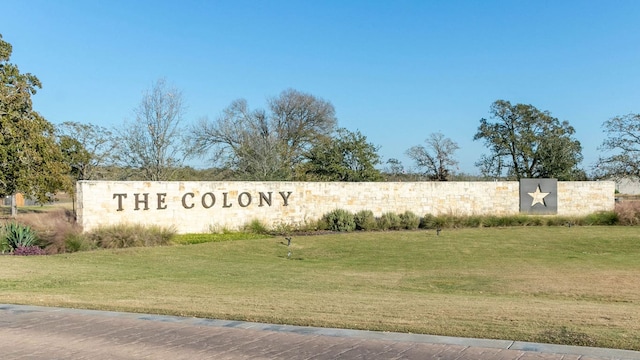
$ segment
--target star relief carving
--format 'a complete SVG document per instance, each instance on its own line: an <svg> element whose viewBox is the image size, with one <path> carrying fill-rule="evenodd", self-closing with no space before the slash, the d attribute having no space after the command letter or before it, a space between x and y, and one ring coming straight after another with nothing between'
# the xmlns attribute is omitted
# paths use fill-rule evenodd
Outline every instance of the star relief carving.
<svg viewBox="0 0 640 360"><path fill-rule="evenodd" d="M538 185L535 192L529 193L528 193L533 199L531 206L533 207L535 205L539 203L540 204L546 207L546 203L544 202L544 198L551 193L547 193L541 192L540 186L538 183Z"/></svg>

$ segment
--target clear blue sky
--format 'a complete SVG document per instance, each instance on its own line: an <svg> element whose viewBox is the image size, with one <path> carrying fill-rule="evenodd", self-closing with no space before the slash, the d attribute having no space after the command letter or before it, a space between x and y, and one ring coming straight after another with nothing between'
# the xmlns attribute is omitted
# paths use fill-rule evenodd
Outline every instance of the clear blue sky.
<svg viewBox="0 0 640 360"><path fill-rule="evenodd" d="M43 88L34 98L34 108L52 122L77 121L112 127L133 119L132 111L146 89L163 76L182 91L188 106L185 125L206 116L213 120L233 99L246 98L251 108L265 108L265 99L289 88L311 93L334 103L340 127L360 131L373 143L380 146L382 159L399 158L407 168L414 166L404 154L410 146L423 144L429 133L440 132L460 144L456 156L463 172L477 173L474 163L485 150L482 143L472 140L481 118L488 117L489 105L499 99L531 104L574 126L585 157L582 167L589 168L599 156L597 148L603 140L602 123L613 116L640 112L640 0L523 1L333 0L230 0L172 1L150 0L0 0L0 33L15 49L11 60L24 72L32 72L43 82Z"/></svg>

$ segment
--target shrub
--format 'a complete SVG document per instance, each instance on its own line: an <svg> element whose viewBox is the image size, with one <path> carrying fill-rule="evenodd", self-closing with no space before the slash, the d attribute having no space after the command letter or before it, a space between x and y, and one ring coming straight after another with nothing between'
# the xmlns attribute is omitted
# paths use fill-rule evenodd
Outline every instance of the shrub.
<svg viewBox="0 0 640 360"><path fill-rule="evenodd" d="M4 254L5 253L11 252L12 248L9 245L4 237L0 233L1 238L0 239L0 253Z"/></svg>
<svg viewBox="0 0 640 360"><path fill-rule="evenodd" d="M251 222L244 226L244 231L251 233L258 234L268 234L269 232L267 228L260 220L256 219L255 219L251 221Z"/></svg>
<svg viewBox="0 0 640 360"><path fill-rule="evenodd" d="M482 225L484 227L497 227L499 223L499 217L495 216L485 216L484 218L483 216Z"/></svg>
<svg viewBox="0 0 640 360"><path fill-rule="evenodd" d="M426 214L420 219L420 223L419 227L425 229L434 229L437 227L436 222L436 218L434 215L430 214Z"/></svg>
<svg viewBox="0 0 640 360"><path fill-rule="evenodd" d="M378 220L378 227L382 230L398 230L402 228L402 224L400 216L397 214L392 212L388 212L381 215L381 216Z"/></svg>
<svg viewBox="0 0 640 360"><path fill-rule="evenodd" d="M327 216L324 216L317 220L317 229L320 230L330 230L330 226L326 217Z"/></svg>
<svg viewBox="0 0 640 360"><path fill-rule="evenodd" d="M43 249L38 246L37 246L31 245L33 246L19 246L15 248L12 254L15 255L25 256L38 255L45 255L46 253Z"/></svg>
<svg viewBox="0 0 640 360"><path fill-rule="evenodd" d="M165 228L157 226L150 226L123 224L101 227L88 234L87 238L97 246L103 248L122 248L133 247L156 246L165 245L169 244L172 238L175 234L175 230L171 228Z"/></svg>
<svg viewBox="0 0 640 360"><path fill-rule="evenodd" d="M324 220L325 220L329 230L338 231L351 231L355 230L356 226L355 222L354 215L348 211L341 209L336 209L324 215Z"/></svg>
<svg viewBox="0 0 640 360"><path fill-rule="evenodd" d="M526 215L506 215L504 216L485 216L482 221L482 226L487 227L502 227L517 226L540 225L543 223L542 218Z"/></svg>
<svg viewBox="0 0 640 360"><path fill-rule="evenodd" d="M81 235L81 228L75 222L75 217L72 211L65 209L54 210L41 213L29 213L20 215L20 222L28 225L37 232L40 244L48 254L63 253L68 251L72 252L76 250L67 248L67 239L76 237ZM73 247L73 241L71 243Z"/></svg>
<svg viewBox="0 0 640 360"><path fill-rule="evenodd" d="M546 225L549 226L565 226L569 224L576 224L577 226L575 219L567 218L569 217L559 216L552 216L545 218L546 220Z"/></svg>
<svg viewBox="0 0 640 360"><path fill-rule="evenodd" d="M356 225L356 229L365 231L374 230L377 228L377 223L374 215L372 211L368 210L364 210L357 212L354 216L354 220Z"/></svg>
<svg viewBox="0 0 640 360"><path fill-rule="evenodd" d="M543 225L543 220L541 217L537 216L533 217L531 217L530 225L535 226L539 226Z"/></svg>
<svg viewBox="0 0 640 360"><path fill-rule="evenodd" d="M418 228L420 224L420 218L414 213L410 211L405 211L405 212L399 215L402 228L410 230L414 230Z"/></svg>
<svg viewBox="0 0 640 360"><path fill-rule="evenodd" d="M469 216L462 219L462 225L466 227L476 228L477 227L481 227L482 225L482 216L476 215L471 215L473 216Z"/></svg>
<svg viewBox="0 0 640 360"><path fill-rule="evenodd" d="M531 220L532 216L524 215L516 215L512 217L507 217L510 218L512 222L510 226L528 226L531 222Z"/></svg>
<svg viewBox="0 0 640 360"><path fill-rule="evenodd" d="M585 222L589 225L616 225L619 221L617 212L611 211L604 211L588 215L585 219Z"/></svg>
<svg viewBox="0 0 640 360"><path fill-rule="evenodd" d="M436 228L454 228L460 226L458 225L459 223L458 218L452 215L442 215L435 217L434 223L435 227Z"/></svg>
<svg viewBox="0 0 640 360"><path fill-rule="evenodd" d="M2 232L6 244L11 250L15 250L19 247L25 247L37 245L36 244L38 240L36 233L31 227L21 224L14 222L6 223Z"/></svg>
<svg viewBox="0 0 640 360"><path fill-rule="evenodd" d="M96 248L96 244L92 241L86 237L81 234L69 234L65 240L64 245L65 252L71 252L86 251L91 250Z"/></svg>
<svg viewBox="0 0 640 360"><path fill-rule="evenodd" d="M286 235L290 234L295 231L294 227L291 224L280 222L275 224L274 223L272 231L261 234Z"/></svg>

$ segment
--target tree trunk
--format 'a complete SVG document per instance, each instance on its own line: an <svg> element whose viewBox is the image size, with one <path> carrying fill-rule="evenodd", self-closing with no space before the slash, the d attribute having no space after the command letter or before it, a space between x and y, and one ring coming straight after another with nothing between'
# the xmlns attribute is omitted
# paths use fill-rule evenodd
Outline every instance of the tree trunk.
<svg viewBox="0 0 640 360"><path fill-rule="evenodd" d="M16 194L12 194L11 197L11 216L12 218L16 218L17 216L17 203Z"/></svg>

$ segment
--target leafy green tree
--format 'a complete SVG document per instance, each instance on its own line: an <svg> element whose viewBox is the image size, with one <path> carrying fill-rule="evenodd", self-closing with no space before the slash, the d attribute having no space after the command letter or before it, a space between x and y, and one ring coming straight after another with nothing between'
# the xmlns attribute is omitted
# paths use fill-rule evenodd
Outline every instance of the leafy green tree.
<svg viewBox="0 0 640 360"><path fill-rule="evenodd" d="M326 138L308 151L306 156L308 160L297 168L298 180L359 182L368 181L379 181L383 178L379 170L374 167L380 163L378 147L368 142L365 136L358 131L352 132L340 127L333 138Z"/></svg>
<svg viewBox="0 0 640 360"><path fill-rule="evenodd" d="M202 119L191 131L191 144L200 156L210 155L218 167L227 167L243 179L262 180L291 180L294 168L305 160L305 153L316 144L325 140L334 130L337 122L333 105L329 102L315 96L295 90L290 89L282 92L279 96L269 99L267 109L250 110L246 101L242 99L232 102L217 120Z"/></svg>
<svg viewBox="0 0 640 360"><path fill-rule="evenodd" d="M16 65L9 63L12 50L11 45L3 40L0 34L0 196L7 196L22 192L25 196L44 202L50 200L50 196L61 190L70 190L70 184L67 176L69 169L63 161L62 154L55 138L54 126L38 113L32 109L32 102L31 98L42 85L38 78L30 73L22 74Z"/></svg>
<svg viewBox="0 0 640 360"><path fill-rule="evenodd" d="M432 180L441 181L448 181L452 173L452 169L457 166L458 162L454 157L454 153L459 147L455 142L450 139L445 137L442 133L433 133L425 140L426 146L414 146L407 150L407 155L414 160L418 168L424 169L424 173Z"/></svg>
<svg viewBox="0 0 640 360"><path fill-rule="evenodd" d="M115 151L117 144L117 139L112 132L105 128L97 125L74 122L65 122L57 126L58 139L65 161L71 168L71 173L74 180L94 180L98 178L100 174L100 170L107 166L113 165L115 161Z"/></svg>
<svg viewBox="0 0 640 360"><path fill-rule="evenodd" d="M625 177L631 177L640 178L640 114L635 114L631 113L623 116L617 116L604 122L603 126L606 137L599 149L608 154L598 159L596 167L596 177L612 177L616 178Z"/></svg>
<svg viewBox="0 0 640 360"><path fill-rule="evenodd" d="M484 176L515 178L556 178L560 180L576 180L585 178L584 171L578 168L578 164L582 161L581 144L572 137L575 132L574 128L566 121L561 122L556 118L552 117L548 111L541 111L531 105L520 104L512 105L509 101L499 100L491 105L490 113L495 122L491 122L484 118L480 120L480 125L473 140L484 140L491 154L485 154L477 164Z"/></svg>

